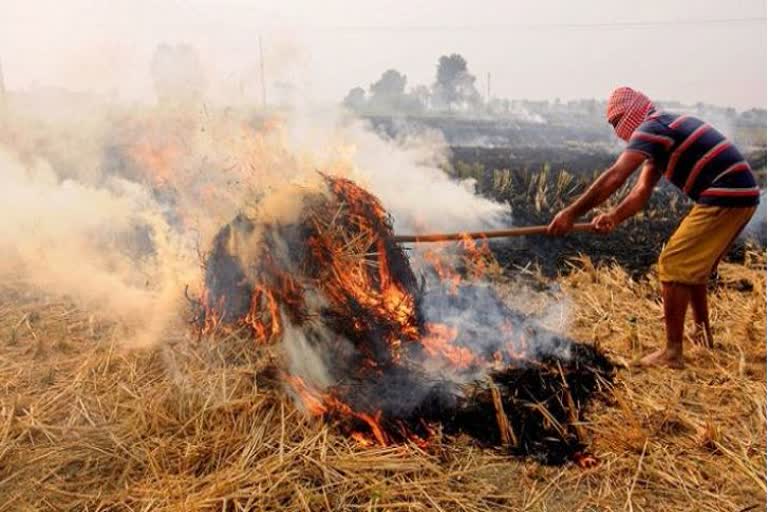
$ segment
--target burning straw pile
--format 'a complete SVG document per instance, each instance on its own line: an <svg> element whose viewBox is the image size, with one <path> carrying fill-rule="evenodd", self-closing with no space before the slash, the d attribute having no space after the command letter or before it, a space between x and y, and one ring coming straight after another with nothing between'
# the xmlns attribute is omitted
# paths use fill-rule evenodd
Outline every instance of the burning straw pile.
<svg viewBox="0 0 768 512"><path fill-rule="evenodd" d="M284 360L261 379L286 388L309 414L325 418L360 443L386 445L408 441L424 446L443 435L467 434L483 445L500 445L513 454L530 455L546 463L561 463L571 458L584 462L585 437L580 426L589 397L612 380L612 364L592 347L571 342L533 324L525 316L507 307L491 286L480 279L486 261L483 252L466 241L476 264L463 275L452 270L438 252L430 255L419 278L415 274L404 251L394 241L390 219L376 198L347 179L324 176L318 191L304 191L292 217L279 220L263 215L264 209L237 218L221 230L206 261L206 287L200 301L194 301L197 322L203 334L247 328L258 345L282 344Z"/></svg>
<svg viewBox="0 0 768 512"><path fill-rule="evenodd" d="M251 510L464 510L468 511L577 510L719 511L760 510L765 502L766 424L765 253L750 255L748 265L724 263L711 303L716 350L688 344L685 371L627 369L619 374L607 397L612 405L594 408L582 426L592 437L590 449L602 463L589 469L540 465L527 460L504 456L502 450L479 449L464 435L423 449L414 443L367 447L324 422L308 419L283 391L284 378L275 374L277 354L288 338L284 332L281 345L253 342L252 328L245 324L226 335L205 336L195 343L182 324L174 324L161 345L142 351L124 351L124 331L105 315L83 308L71 300L8 278L0 286L0 470L0 511L32 510L189 511ZM664 343L657 281L653 275L637 282L621 267L595 267L586 259L558 281L570 303L571 332L576 339L594 339L618 361L631 361ZM514 427L519 409L504 409ZM501 282L498 293L507 295L507 285ZM493 420L483 425L491 431L497 427Z"/></svg>

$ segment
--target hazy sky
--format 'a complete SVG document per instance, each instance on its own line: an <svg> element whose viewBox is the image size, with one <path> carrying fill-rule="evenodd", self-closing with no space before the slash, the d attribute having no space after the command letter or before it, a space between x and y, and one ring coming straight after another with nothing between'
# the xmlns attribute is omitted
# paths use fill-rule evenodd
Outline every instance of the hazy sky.
<svg viewBox="0 0 768 512"><path fill-rule="evenodd" d="M396 68L407 75L409 85L432 83L438 56L455 52L464 55L484 94L489 71L493 96L538 99L604 97L618 84L641 88L654 98L733 105L740 109L766 106L766 0L648 0L629 2L617 0L453 1L449 0L355 1L240 0L114 1L65 0L56 2L0 0L0 59L9 90L38 85L116 93L125 98L151 97L152 87L148 68L156 44L187 42L197 47L211 82L211 95L225 98L239 91L255 92L258 81L258 34L263 38L269 97L280 94L274 82L291 83L313 99L339 101L352 86L368 87L385 69Z"/></svg>

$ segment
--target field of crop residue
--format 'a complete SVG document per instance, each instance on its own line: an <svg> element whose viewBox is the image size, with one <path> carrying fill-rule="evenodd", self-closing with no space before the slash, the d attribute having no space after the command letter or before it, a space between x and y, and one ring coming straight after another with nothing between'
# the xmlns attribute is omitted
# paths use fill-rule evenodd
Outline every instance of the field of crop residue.
<svg viewBox="0 0 768 512"><path fill-rule="evenodd" d="M157 348L129 351L121 347L121 327L77 306L65 297L49 295L12 282L3 283L0 310L0 381L3 390L0 414L0 510L548 510L762 510L765 502L765 324L765 255L749 252L743 264L724 264L710 295L716 347L712 351L687 342L685 370L635 369L630 362L662 344L664 336L659 290L653 274L636 280L618 266L593 267L589 260L576 261L572 272L558 279L560 298L569 302L569 336L601 347L620 367L613 388L592 404L584 427L597 465L583 469L575 464L545 466L531 460L506 456L496 449L481 448L467 438L446 436L426 445L363 446L352 438L338 434L333 425L305 417L269 370L275 354L271 347L257 347L237 331L217 338L198 338L182 320Z"/></svg>

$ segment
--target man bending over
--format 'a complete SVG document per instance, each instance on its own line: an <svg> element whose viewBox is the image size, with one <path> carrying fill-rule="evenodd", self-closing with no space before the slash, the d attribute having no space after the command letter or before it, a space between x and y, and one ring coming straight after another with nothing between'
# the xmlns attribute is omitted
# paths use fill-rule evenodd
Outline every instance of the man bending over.
<svg viewBox="0 0 768 512"><path fill-rule="evenodd" d="M621 87L612 92L607 105L607 119L619 137L629 143L614 164L599 177L582 196L556 215L547 228L550 235L562 235L568 233L577 219L605 201L643 164L640 176L635 186L615 209L592 219L592 226L598 232L607 233L645 206L659 179L663 177L688 195L695 203L665 246L659 258L658 271L661 283L667 341L666 347L644 357L639 363L646 365L664 365L675 368L683 368L683 343L685 315L690 302L699 337L711 348L713 343L708 316L707 281L721 258L752 216L759 201L759 192L752 170L736 147L712 126L694 116L675 114L658 110L644 94L627 87Z"/></svg>

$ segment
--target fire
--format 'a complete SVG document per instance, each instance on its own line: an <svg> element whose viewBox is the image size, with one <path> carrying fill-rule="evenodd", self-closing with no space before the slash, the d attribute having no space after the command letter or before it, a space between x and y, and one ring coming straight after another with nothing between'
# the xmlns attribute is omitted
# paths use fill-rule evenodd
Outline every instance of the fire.
<svg viewBox="0 0 768 512"><path fill-rule="evenodd" d="M477 356L469 349L465 347L460 347L453 344L458 336L458 328L441 324L427 324L427 334L420 340L426 353L435 358L440 358L451 364L454 368L461 369L466 369L479 362Z"/></svg>
<svg viewBox="0 0 768 512"><path fill-rule="evenodd" d="M324 394L308 386L301 377L293 375L286 375L285 380L299 399L308 413L313 416L333 415L338 416L350 416L356 418L366 425L369 430L368 434L358 431L354 432L350 435L364 445L370 445L374 439L381 446L389 445L389 439L380 424L382 412L377 410L374 414L355 411L346 404L330 394Z"/></svg>
<svg viewBox="0 0 768 512"><path fill-rule="evenodd" d="M162 145L145 142L140 142L131 147L129 153L139 169L144 172L146 177L150 183L157 187L165 187L176 180L174 173L181 156L181 150L174 144L168 144Z"/></svg>
<svg viewBox="0 0 768 512"><path fill-rule="evenodd" d="M265 343L276 338L281 334L280 314L276 300L272 292L261 286L259 286L254 289L251 300L251 305L247 314L243 320L243 324L250 326L253 330L257 341Z"/></svg>
<svg viewBox="0 0 768 512"><path fill-rule="evenodd" d="M383 372L400 362L405 354L419 349L429 358L459 370L482 364L482 359L469 348L457 345L459 327L436 323L424 323L418 312L418 287L415 277L408 276L407 261L392 243L388 215L375 198L349 180L328 178L329 191L338 198L331 209L313 210L307 224L311 227L306 239L307 260L296 265L306 274L304 284L279 264L280 255L269 253L262 256L258 274L263 278L247 286L248 304L241 314L236 313L235 300L206 290L201 301L205 308L204 333L212 333L216 328L249 327L257 343L270 343L280 339L285 321L305 322L303 297L307 288L315 290L325 300L324 314L341 323L346 338L364 340L375 337L378 344L358 346L363 357L356 371L361 375L370 372ZM336 394L315 388L299 376L286 374L285 381L309 415L354 418L364 430L355 432L355 437L383 445L389 443L391 437L382 423L382 410L358 410ZM435 271L451 279L457 290L462 277L448 268L448 264L436 255L431 259ZM422 442L422 436L401 427L403 437ZM222 246L228 248L239 245L223 241ZM248 280L243 275L237 283Z"/></svg>
<svg viewBox="0 0 768 512"><path fill-rule="evenodd" d="M441 254L434 250L427 250L422 253L422 257L424 260L438 276L440 280L447 284L452 294L457 294L459 286L462 280L461 275L449 266Z"/></svg>
<svg viewBox="0 0 768 512"><path fill-rule="evenodd" d="M492 253L487 239L481 239L479 243L465 234L459 244L463 250L465 255L464 260L470 277L474 279L491 276L497 276L501 274L501 270L497 261Z"/></svg>
<svg viewBox="0 0 768 512"><path fill-rule="evenodd" d="M400 332L406 339L414 339L418 334L417 328L412 321L414 310L413 298L392 280L384 247L378 242L375 263L365 259L351 260L343 256L344 247L333 246L333 240L315 240L316 250L323 254L332 254L328 262L329 274L324 277L320 285L329 298L337 304L342 304L352 296L362 307L368 315L373 314L400 326ZM371 275L371 266L376 266L377 274Z"/></svg>
<svg viewBox="0 0 768 512"><path fill-rule="evenodd" d="M216 301L216 299L204 293L200 300L200 304L203 310L203 317L201 327L201 334L205 335L214 332L218 327L220 325L223 314L222 313L224 309L223 298L218 299L218 304L214 305L209 302Z"/></svg>
<svg viewBox="0 0 768 512"><path fill-rule="evenodd" d="M324 414L330 409L325 405L323 396L315 390L307 386L301 377L294 375L285 375L284 378L288 384L296 394L308 413L313 416L319 416Z"/></svg>
<svg viewBox="0 0 768 512"><path fill-rule="evenodd" d="M531 361L531 342L537 333L520 327L521 319L510 315L491 288L476 285L475 281L499 270L486 241L463 240L458 244L462 257L460 273L447 253L431 250L423 254L426 270L434 276L437 292L427 293L412 270L405 254L394 242L390 218L376 198L349 180L324 176L327 192L309 193L294 225L240 219L223 229L207 262L207 286L200 301L204 310L201 330L207 334L222 329L248 327L257 343L266 344L281 340L288 325L297 326L326 360L333 385L320 385L308 378L283 370L283 381L308 415L336 422L353 439L363 446L408 441L425 446L439 430L444 413L470 430L480 428L473 413L485 418L486 413L463 401L463 392L451 381L431 372L447 370L468 382L476 375L549 367ZM232 243L233 236L244 236L258 231L261 252L247 257L254 265L242 268L243 255L231 251L250 244ZM474 307L501 311L469 330L459 319ZM548 415L538 419L542 436L562 435L565 430ZM536 377L536 386L552 381L556 393L570 392L562 372L547 379ZM442 310L453 311L444 318L426 318L428 301L438 301ZM487 390L478 396L484 407L501 407ZM565 404L576 403L571 399L544 397L542 401ZM573 410L557 414L568 419L574 417ZM519 415L535 414L536 408L526 408ZM478 343L477 336L498 336ZM512 386L515 380L501 381L501 386ZM504 417L498 410L490 417ZM502 433L502 439L517 437Z"/></svg>

